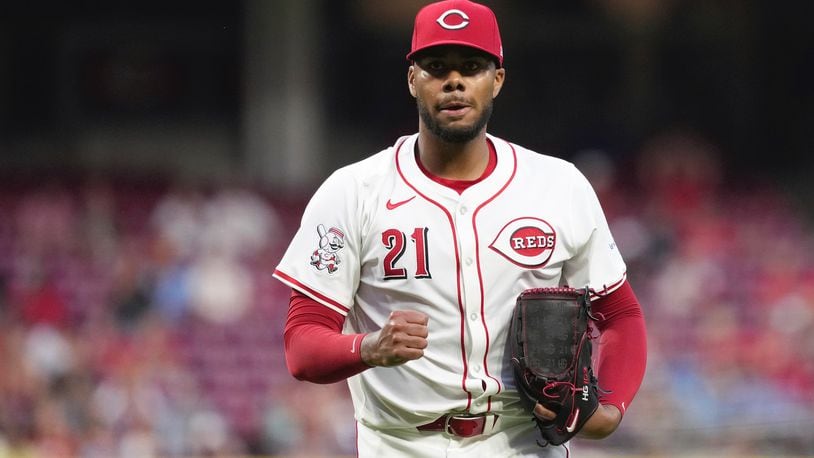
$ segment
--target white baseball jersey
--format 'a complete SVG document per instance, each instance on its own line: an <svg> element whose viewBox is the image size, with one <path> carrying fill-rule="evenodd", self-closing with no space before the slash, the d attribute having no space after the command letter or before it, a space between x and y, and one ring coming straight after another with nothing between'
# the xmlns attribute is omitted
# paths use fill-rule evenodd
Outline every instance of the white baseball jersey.
<svg viewBox="0 0 814 458"><path fill-rule="evenodd" d="M379 330L386 322L391 311L410 309L428 314L428 344L423 357L396 367L369 369L348 379L358 421L375 428L401 428L425 424L450 411L490 412L510 417L526 416L515 390L506 342L510 320L517 295L526 288L565 285L611 291L624 282L626 268L610 232L598 199L586 178L569 162L534 152L489 135L498 157L495 171L460 194L428 178L418 166L415 151L417 134L399 139L395 145L364 160L337 170L322 184L308 204L299 229L274 274L280 280L345 316L345 333L365 333Z"/></svg>

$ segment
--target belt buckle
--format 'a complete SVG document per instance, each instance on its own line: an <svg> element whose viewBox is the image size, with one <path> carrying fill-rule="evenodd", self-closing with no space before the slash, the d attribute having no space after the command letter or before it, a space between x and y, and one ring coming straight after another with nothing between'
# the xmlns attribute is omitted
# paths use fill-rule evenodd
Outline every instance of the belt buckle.
<svg viewBox="0 0 814 458"><path fill-rule="evenodd" d="M461 434L452 427L451 422L452 421L485 421L484 415L446 415L444 421L444 427L443 432L445 436L450 437L465 437L463 438L473 437L483 433L483 424L480 431L466 434Z"/></svg>

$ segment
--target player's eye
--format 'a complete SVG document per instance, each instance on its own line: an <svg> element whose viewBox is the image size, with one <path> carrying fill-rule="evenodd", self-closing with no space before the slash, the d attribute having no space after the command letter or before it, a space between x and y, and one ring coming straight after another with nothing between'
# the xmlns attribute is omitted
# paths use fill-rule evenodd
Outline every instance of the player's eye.
<svg viewBox="0 0 814 458"><path fill-rule="evenodd" d="M481 68L482 66L480 62L476 61L466 61L462 66L463 71L470 74L478 72Z"/></svg>
<svg viewBox="0 0 814 458"><path fill-rule="evenodd" d="M440 61L436 60L434 61L430 61L425 64L425 68L431 72L434 73L438 73L444 70L446 66Z"/></svg>

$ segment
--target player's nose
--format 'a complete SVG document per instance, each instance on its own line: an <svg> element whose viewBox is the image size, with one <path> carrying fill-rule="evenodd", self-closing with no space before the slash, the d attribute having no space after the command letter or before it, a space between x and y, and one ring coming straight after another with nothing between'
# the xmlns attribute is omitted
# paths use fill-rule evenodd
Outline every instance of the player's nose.
<svg viewBox="0 0 814 458"><path fill-rule="evenodd" d="M451 70L453 71L448 72L447 77L444 84L444 91L447 92L461 91L465 90L465 87L462 75L456 70Z"/></svg>

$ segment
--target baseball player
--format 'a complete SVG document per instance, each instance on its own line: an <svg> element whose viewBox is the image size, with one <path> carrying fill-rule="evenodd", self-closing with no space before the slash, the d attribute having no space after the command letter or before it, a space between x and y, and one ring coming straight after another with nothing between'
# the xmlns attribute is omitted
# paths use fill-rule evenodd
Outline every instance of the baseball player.
<svg viewBox="0 0 814 458"><path fill-rule="evenodd" d="M494 13L484 5L462 0L448 0L424 6L416 16L407 74L408 89L416 100L419 117L418 133L398 138L393 145L361 161L337 170L320 186L305 209L299 229L273 275L292 288L285 334L286 359L290 372L300 380L328 384L347 379L355 409L359 457L569 456L568 445L540 447L533 417L520 403L506 349L508 328L516 296L526 288L571 285L595 290L593 309L599 320L595 371L602 389L601 404L579 433L586 438L605 438L617 428L643 377L646 352L645 328L640 306L626 278L626 266L616 246L595 193L584 176L569 162L528 150L485 132L494 102L506 79L500 34ZM533 414L547 419L555 415L538 404Z"/></svg>

